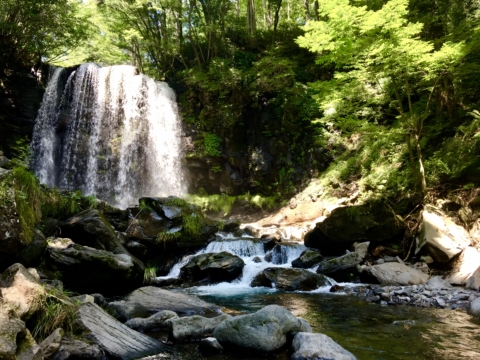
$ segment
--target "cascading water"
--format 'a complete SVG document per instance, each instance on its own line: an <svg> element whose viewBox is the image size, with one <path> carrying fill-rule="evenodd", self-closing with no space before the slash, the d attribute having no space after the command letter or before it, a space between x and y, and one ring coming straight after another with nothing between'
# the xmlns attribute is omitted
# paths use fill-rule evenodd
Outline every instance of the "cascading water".
<svg viewBox="0 0 480 360"><path fill-rule="evenodd" d="M123 65L103 68L90 63L80 66L74 71L61 68L53 68L36 122L32 142L33 161L32 167L42 183L68 190L80 190L87 195L94 195L117 207L125 208L143 196L181 195L187 189L183 180L181 158L181 127L177 112L174 91L165 83L156 81L139 73L135 67Z"/></svg>

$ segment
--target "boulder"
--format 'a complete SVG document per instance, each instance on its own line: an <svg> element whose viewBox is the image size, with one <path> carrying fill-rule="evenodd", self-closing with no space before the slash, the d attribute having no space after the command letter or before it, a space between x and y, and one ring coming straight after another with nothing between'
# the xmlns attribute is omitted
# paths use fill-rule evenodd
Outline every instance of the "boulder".
<svg viewBox="0 0 480 360"><path fill-rule="evenodd" d="M264 246L264 251L267 252L273 249L274 246L281 241L281 236L277 234L264 234L266 235L262 235L261 240L263 242Z"/></svg>
<svg viewBox="0 0 480 360"><path fill-rule="evenodd" d="M478 298L477 298L471 302L467 312L471 315L476 317L480 317L480 297Z"/></svg>
<svg viewBox="0 0 480 360"><path fill-rule="evenodd" d="M17 339L17 348L16 355L15 359L22 360L43 360L42 352L40 347L35 341L28 329L23 337Z"/></svg>
<svg viewBox="0 0 480 360"><path fill-rule="evenodd" d="M19 319L10 305L4 302L0 298L0 359L14 359L17 351L17 339L20 339L26 336L27 330L24 322Z"/></svg>
<svg viewBox="0 0 480 360"><path fill-rule="evenodd" d="M34 276L21 264L14 264L5 270L0 276L0 295L4 302L12 306L18 316L23 320L29 319L39 308L40 304L39 300L45 295L45 289L39 284Z"/></svg>
<svg viewBox="0 0 480 360"><path fill-rule="evenodd" d="M471 240L467 231L462 227L455 224L452 220L445 216L441 216L431 211L424 210L422 214L423 220L421 231L417 239L417 243L416 254L420 252L424 247L430 256L438 263L447 263L462 252L467 247L471 244Z"/></svg>
<svg viewBox="0 0 480 360"><path fill-rule="evenodd" d="M75 339L68 339L64 338L61 342L60 346L57 352L53 358L53 360L76 360L81 359L100 360L104 360L106 359L104 351L97 345Z"/></svg>
<svg viewBox="0 0 480 360"><path fill-rule="evenodd" d="M255 238L259 238L260 236L260 231L255 227L251 225L248 225L243 228L244 233Z"/></svg>
<svg viewBox="0 0 480 360"><path fill-rule="evenodd" d="M292 261L292 266L296 268L303 268L305 269L310 268L316 265L322 261L323 257L317 250L307 249L300 254L299 258L296 259Z"/></svg>
<svg viewBox="0 0 480 360"><path fill-rule="evenodd" d="M187 264L181 268L180 277L188 281L207 281L208 283L229 282L238 278L242 273L243 268L245 264L241 258L228 252L222 252L220 253L210 253L202 254L192 257Z"/></svg>
<svg viewBox="0 0 480 360"><path fill-rule="evenodd" d="M215 337L223 347L227 347L242 348L248 351L264 353L270 353L280 349L287 344L287 335L295 332L299 332L302 327L302 322L286 309L277 305L269 305L252 314L238 316L225 320L218 325L213 332L213 337Z"/></svg>
<svg viewBox="0 0 480 360"><path fill-rule="evenodd" d="M122 300L120 301L116 301L112 302L107 305L107 309L111 315L121 322L125 322L131 319L138 318L147 318L151 315L147 308L140 304L136 302L131 302Z"/></svg>
<svg viewBox="0 0 480 360"><path fill-rule="evenodd" d="M190 315L199 314L212 314L220 312L220 308L213 304L204 301L195 296L187 295L182 293L174 292L154 287L150 286L140 288L134 291L125 298L126 301L131 302L137 302L144 306L151 312L156 312L164 310L170 310L180 314Z"/></svg>
<svg viewBox="0 0 480 360"><path fill-rule="evenodd" d="M95 293L90 295L94 298L94 303L102 307L107 305L108 304L103 295L102 295L98 293Z"/></svg>
<svg viewBox="0 0 480 360"><path fill-rule="evenodd" d="M223 229L222 230L226 232L230 232L234 231L240 227L241 223L241 219L228 219L230 220L226 220L223 225Z"/></svg>
<svg viewBox="0 0 480 360"><path fill-rule="evenodd" d="M40 346L42 354L45 359L49 359L50 358L55 354L56 354L60 347L64 333L64 331L60 328L58 328L50 335L42 341L39 346Z"/></svg>
<svg viewBox="0 0 480 360"><path fill-rule="evenodd" d="M352 252L339 257L323 261L319 263L317 270L317 274L328 274L328 275L341 272L347 270L354 268L364 260L361 255L355 252Z"/></svg>
<svg viewBox="0 0 480 360"><path fill-rule="evenodd" d="M480 265L480 254L475 248L471 247L467 247L461 254L454 262L453 268L449 275L446 277L446 281L453 285L466 285L467 281L469 280Z"/></svg>
<svg viewBox="0 0 480 360"><path fill-rule="evenodd" d="M47 242L42 232L37 229L34 232L34 236L32 241L23 249L19 252L17 256L17 260L25 266L37 266L39 263L41 258L45 251L47 246Z"/></svg>
<svg viewBox="0 0 480 360"><path fill-rule="evenodd" d="M434 276L427 281L426 284L430 289L435 289L439 290L444 289L448 289L452 287L449 283L440 276Z"/></svg>
<svg viewBox="0 0 480 360"><path fill-rule="evenodd" d="M223 348L218 341L218 340L212 337L208 337L206 338L205 338L200 341L199 348L202 353L222 353L224 349Z"/></svg>
<svg viewBox="0 0 480 360"><path fill-rule="evenodd" d="M95 303L95 300L93 296L87 294L84 294L72 297L71 298L71 299L79 303L87 303L85 302Z"/></svg>
<svg viewBox="0 0 480 360"><path fill-rule="evenodd" d="M115 254L108 251L95 249L90 247L77 244L68 239L60 239L59 238L49 240L47 251L47 259L50 266L54 269L62 272L63 276L63 281L68 288L79 293L99 292L106 293L119 293L130 290L142 285L144 274L144 266L139 260L126 253Z"/></svg>
<svg viewBox="0 0 480 360"><path fill-rule="evenodd" d="M314 229L313 229L305 235L305 246L318 249L325 256L329 256L342 255L354 242L363 241L374 241L378 242L396 238L401 235L405 228L404 221L398 216L394 212L391 207L380 201L372 201L362 205L350 206L337 208L333 210L329 216L322 222L317 223Z"/></svg>
<svg viewBox="0 0 480 360"><path fill-rule="evenodd" d="M179 318L175 312L169 310L165 310L156 313L146 318L134 318L127 321L125 325L134 330L142 332L153 332L159 330L167 330L171 327L167 320Z"/></svg>
<svg viewBox="0 0 480 360"><path fill-rule="evenodd" d="M368 253L368 249L370 244L370 242L363 242L361 243L354 243L353 246L353 251L359 254L362 259L364 259Z"/></svg>
<svg viewBox="0 0 480 360"><path fill-rule="evenodd" d="M480 291L480 265L472 274L468 280L466 286L468 288L473 290Z"/></svg>
<svg viewBox="0 0 480 360"><path fill-rule="evenodd" d="M292 349L294 352L291 358L293 360L312 360L323 359L346 360L356 360L357 358L351 353L343 348L329 337L323 334L300 332L294 336L292 343Z"/></svg>
<svg viewBox="0 0 480 360"><path fill-rule="evenodd" d="M223 314L216 317L208 318L196 315L182 318L174 318L168 321L170 328L170 336L176 341L181 341L199 339L207 334L211 334L218 325L225 320L226 320L232 317L227 314Z"/></svg>
<svg viewBox="0 0 480 360"><path fill-rule="evenodd" d="M288 291L311 291L323 286L332 285L331 281L328 277L303 269L277 268L267 268L254 277L250 285L253 287L258 287L262 286L267 287L273 287Z"/></svg>
<svg viewBox="0 0 480 360"><path fill-rule="evenodd" d="M80 337L88 340L92 344L98 345L103 350L109 358L122 359L135 359L147 356L166 352L168 348L161 342L133 330L122 324L106 313L97 304L87 303L81 306L78 311L76 325L78 327L75 334Z"/></svg>
<svg viewBox="0 0 480 360"><path fill-rule="evenodd" d="M413 269L403 264L397 263L391 262L393 263L387 263L376 265L370 267L366 267L366 271L377 280L380 284L385 285L414 285L423 284L428 281L429 277L430 276L418 270Z"/></svg>

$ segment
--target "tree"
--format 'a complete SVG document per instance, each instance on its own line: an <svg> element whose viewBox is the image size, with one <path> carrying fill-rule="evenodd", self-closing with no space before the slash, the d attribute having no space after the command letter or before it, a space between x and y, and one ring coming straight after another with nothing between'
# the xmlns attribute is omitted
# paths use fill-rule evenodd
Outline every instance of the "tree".
<svg viewBox="0 0 480 360"><path fill-rule="evenodd" d="M318 87L331 91L333 87L336 93L325 94L323 102L335 110L335 104L330 101L335 97L347 96L348 91L364 91L371 96L390 98L390 105L396 110L403 125L412 171L423 194L427 194L427 186L423 161L421 141L424 129L424 123L430 112L433 95L437 88L439 79L459 62L463 55L463 43L446 42L439 50L435 51L433 44L420 38L422 24L408 22L408 0L389 0L377 11L370 10L365 6L352 6L348 0L320 0L320 16L325 21L311 21L304 27L306 34L297 39L299 45L319 54L317 64L335 66L334 79Z"/></svg>

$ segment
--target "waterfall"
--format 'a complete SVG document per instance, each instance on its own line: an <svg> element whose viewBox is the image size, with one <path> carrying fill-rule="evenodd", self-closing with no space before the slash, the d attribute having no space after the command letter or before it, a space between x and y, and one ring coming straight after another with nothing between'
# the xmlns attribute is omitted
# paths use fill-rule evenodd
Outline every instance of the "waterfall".
<svg viewBox="0 0 480 360"><path fill-rule="evenodd" d="M42 183L68 190L80 190L87 195L94 195L114 206L124 208L136 202L139 197L148 196L181 195L187 190L182 173L181 128L173 90L165 83L156 81L139 73L135 67L125 65L108 67L100 67L90 63L79 66L76 70L58 68L52 70L41 107L37 116L32 143L32 167Z"/></svg>
<svg viewBox="0 0 480 360"><path fill-rule="evenodd" d="M257 240L241 239L235 239L237 240L215 241L211 242L203 252L206 253L219 253L225 251L237 256L242 257L249 257L257 255L265 255L264 249L264 245L261 241Z"/></svg>

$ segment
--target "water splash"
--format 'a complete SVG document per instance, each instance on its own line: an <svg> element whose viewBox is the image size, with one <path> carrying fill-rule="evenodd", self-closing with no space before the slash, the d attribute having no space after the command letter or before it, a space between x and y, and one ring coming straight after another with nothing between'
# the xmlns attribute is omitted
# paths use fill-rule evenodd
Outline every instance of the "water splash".
<svg viewBox="0 0 480 360"><path fill-rule="evenodd" d="M165 83L156 81L139 73L134 67L123 65L102 68L89 63L68 74L67 69L55 68L50 78L36 122L32 143L33 157L32 167L42 183L68 190L79 190L88 195L93 194L115 206L123 208L135 203L139 197L148 196L181 195L186 191L186 186L182 172L181 129L173 90Z"/></svg>

